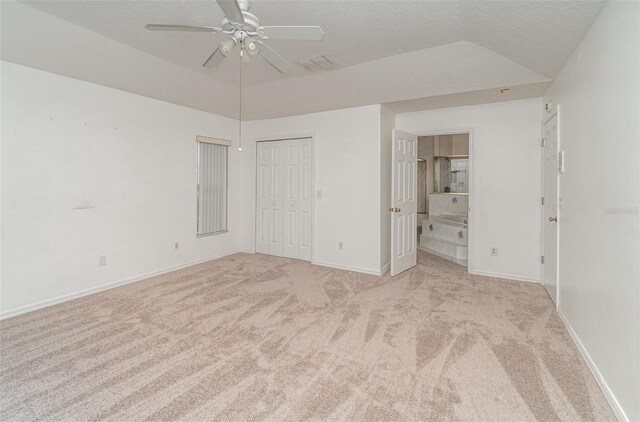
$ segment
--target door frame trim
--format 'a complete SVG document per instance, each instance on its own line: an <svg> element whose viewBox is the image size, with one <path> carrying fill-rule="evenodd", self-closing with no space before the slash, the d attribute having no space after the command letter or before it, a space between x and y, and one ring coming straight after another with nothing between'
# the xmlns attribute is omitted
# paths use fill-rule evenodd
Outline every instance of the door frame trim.
<svg viewBox="0 0 640 422"><path fill-rule="evenodd" d="M475 261L475 253L476 249L474 243L476 238L475 233L476 227L475 220L476 222L475 214L476 210L474 189L475 185L475 173L473 164L475 156L475 145L473 140L475 128L471 127L465 127L467 128L441 130L411 131L419 137L461 134L469 134L469 182L468 205L468 247L467 272L471 274L477 274L474 265Z"/></svg>
<svg viewBox="0 0 640 422"><path fill-rule="evenodd" d="M311 159L311 229L310 234L311 256L310 263L315 265L315 228L316 222L315 218L316 212L316 160L315 141L316 137L315 133L304 133L302 134L275 136L263 136L254 138L251 146L254 157L252 166L253 176L252 180L253 186L253 202L252 206L253 218L253 230L252 244L249 252L256 253L257 245L257 220L258 216L257 209L257 176L257 166L258 160L257 149L258 143L308 139L310 140L312 158Z"/></svg>

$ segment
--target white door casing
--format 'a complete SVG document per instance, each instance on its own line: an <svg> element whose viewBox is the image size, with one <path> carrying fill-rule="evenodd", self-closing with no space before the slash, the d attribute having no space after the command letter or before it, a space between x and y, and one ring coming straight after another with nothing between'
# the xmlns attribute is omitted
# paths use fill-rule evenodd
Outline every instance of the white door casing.
<svg viewBox="0 0 640 422"><path fill-rule="evenodd" d="M542 272L543 284L553 302L557 304L558 292L557 286L558 278L558 184L559 156L558 133L558 115L556 114L545 123L543 129L544 144L543 151L543 210L542 214L543 222L543 238L542 253L543 257Z"/></svg>
<svg viewBox="0 0 640 422"><path fill-rule="evenodd" d="M391 217L391 275L394 276L416 265L417 261L417 143L417 135L412 134L394 129L392 145L392 198L390 211Z"/></svg>
<svg viewBox="0 0 640 422"><path fill-rule="evenodd" d="M311 261L312 193L312 144L310 138L301 139L261 142L257 142L257 178L256 201L256 252Z"/></svg>

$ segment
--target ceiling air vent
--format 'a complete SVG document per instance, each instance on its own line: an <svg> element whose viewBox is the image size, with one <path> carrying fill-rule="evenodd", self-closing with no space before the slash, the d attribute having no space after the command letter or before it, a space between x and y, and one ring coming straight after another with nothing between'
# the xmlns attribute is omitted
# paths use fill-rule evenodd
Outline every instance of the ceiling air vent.
<svg viewBox="0 0 640 422"><path fill-rule="evenodd" d="M334 64L322 55L317 55L312 57L297 60L297 63L304 67L308 71L313 72L319 70L325 70L334 67Z"/></svg>

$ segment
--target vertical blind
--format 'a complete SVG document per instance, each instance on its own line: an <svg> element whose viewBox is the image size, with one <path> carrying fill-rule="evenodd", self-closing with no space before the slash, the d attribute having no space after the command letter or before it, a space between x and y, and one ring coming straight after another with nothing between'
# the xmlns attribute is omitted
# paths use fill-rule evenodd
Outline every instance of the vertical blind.
<svg viewBox="0 0 640 422"><path fill-rule="evenodd" d="M197 162L198 170L197 190L198 194L197 203L198 212L197 221L197 235L201 236L223 232L227 232L227 199L228 141L218 140L210 138L198 137L197 141L198 149L198 158Z"/></svg>

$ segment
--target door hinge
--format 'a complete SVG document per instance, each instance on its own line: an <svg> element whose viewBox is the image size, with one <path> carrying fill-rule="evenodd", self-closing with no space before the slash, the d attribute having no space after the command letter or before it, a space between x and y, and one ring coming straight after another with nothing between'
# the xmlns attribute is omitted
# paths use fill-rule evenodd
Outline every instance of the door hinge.
<svg viewBox="0 0 640 422"><path fill-rule="evenodd" d="M543 148L544 147L546 146L546 140L543 136L541 144Z"/></svg>
<svg viewBox="0 0 640 422"><path fill-rule="evenodd" d="M544 264L544 256L541 256L541 264Z"/></svg>
<svg viewBox="0 0 640 422"><path fill-rule="evenodd" d="M541 200L541 204L544 205L544 197L542 197Z"/></svg>

